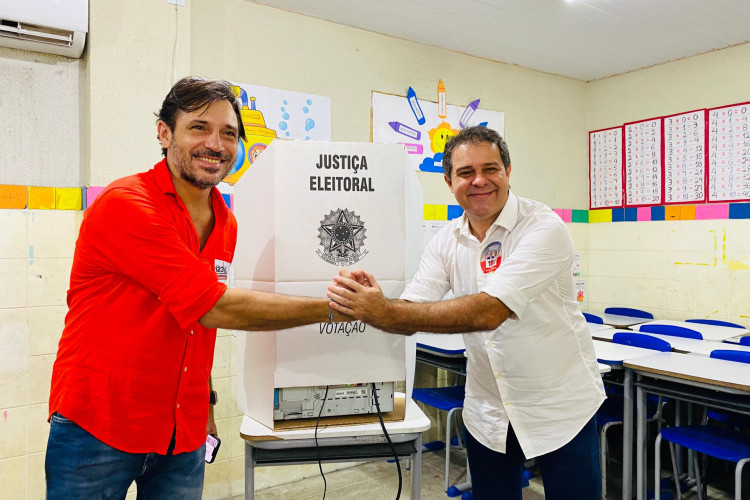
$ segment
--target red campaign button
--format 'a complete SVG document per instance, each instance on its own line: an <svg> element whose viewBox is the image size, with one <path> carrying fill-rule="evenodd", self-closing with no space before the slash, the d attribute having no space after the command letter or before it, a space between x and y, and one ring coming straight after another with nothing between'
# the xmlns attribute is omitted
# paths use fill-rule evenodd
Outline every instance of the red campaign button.
<svg viewBox="0 0 750 500"><path fill-rule="evenodd" d="M502 260L501 249L501 242L495 241L486 246L482 253L480 261L480 265L484 273L487 274L494 273L500 265Z"/></svg>

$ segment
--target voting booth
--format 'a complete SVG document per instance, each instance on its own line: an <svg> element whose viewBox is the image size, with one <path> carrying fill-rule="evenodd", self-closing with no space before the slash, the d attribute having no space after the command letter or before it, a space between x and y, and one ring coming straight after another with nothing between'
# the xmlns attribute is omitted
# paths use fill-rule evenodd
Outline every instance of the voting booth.
<svg viewBox="0 0 750 500"><path fill-rule="evenodd" d="M386 296L396 299L404 289L406 244L404 193L405 152L401 145L277 140L272 142L237 184L234 191L234 211L239 227L234 263L234 283L236 287L286 294L325 298L328 286L342 268L367 270L377 278ZM240 411L273 429L275 389L316 386L400 382L406 379L404 337L382 332L369 325L356 321L349 323L320 323L281 331L237 333L238 358L237 399Z"/></svg>

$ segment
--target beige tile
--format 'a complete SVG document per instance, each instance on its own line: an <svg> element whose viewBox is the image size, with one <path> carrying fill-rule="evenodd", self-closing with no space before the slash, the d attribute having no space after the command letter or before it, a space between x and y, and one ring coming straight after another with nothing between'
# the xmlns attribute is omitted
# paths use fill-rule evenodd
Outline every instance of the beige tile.
<svg viewBox="0 0 750 500"><path fill-rule="evenodd" d="M622 250L615 248L612 252L612 264L611 275L618 277L626 277L633 278L637 272L638 264L638 253L634 250Z"/></svg>
<svg viewBox="0 0 750 500"><path fill-rule="evenodd" d="M23 259L27 258L27 222L28 212L19 210L0 210L0 234L4 236L0 240L0 258L7 259Z"/></svg>
<svg viewBox="0 0 750 500"><path fill-rule="evenodd" d="M695 294L696 298L695 311L699 317L712 317L728 310L729 302L729 287L722 284L708 283L695 283Z"/></svg>
<svg viewBox="0 0 750 500"><path fill-rule="evenodd" d="M24 405L28 404L28 384L29 374L27 369L21 372L4 374L0 379L0 408L6 408Z"/></svg>
<svg viewBox="0 0 750 500"><path fill-rule="evenodd" d="M637 251L638 267L634 277L646 279L665 279L668 277L667 264L667 254L663 249L659 251L651 250L641 250Z"/></svg>
<svg viewBox="0 0 750 500"><path fill-rule="evenodd" d="M653 221L649 222L642 222L637 225L637 235L638 249L641 250L664 251L666 248L666 230L664 221Z"/></svg>
<svg viewBox="0 0 750 500"><path fill-rule="evenodd" d="M245 445L245 441L240 436L240 430L243 417L239 416L240 417L233 417L228 419L229 423L229 431L231 438L229 441L230 446L228 450L230 453L230 458L235 458L244 457Z"/></svg>
<svg viewBox="0 0 750 500"><path fill-rule="evenodd" d="M235 375L235 373L231 371L231 361L232 357L231 342L231 337L217 337L215 346L212 371L212 377L216 379L223 377L229 377Z"/></svg>
<svg viewBox="0 0 750 500"><path fill-rule="evenodd" d="M22 499L26 497L26 489L27 479L26 481L27 460L25 456L0 460L0 492L2 492L3 498L12 499Z"/></svg>
<svg viewBox="0 0 750 500"><path fill-rule="evenodd" d="M67 306L48 306L44 307L37 307L28 309L28 320L30 335L30 355L43 354L56 354L60 337L64 326L64 321L67 310Z"/></svg>
<svg viewBox="0 0 750 500"><path fill-rule="evenodd" d="M639 222L622 222L613 224L612 231L612 248L622 250L636 250L638 247L638 237L637 226Z"/></svg>
<svg viewBox="0 0 750 500"><path fill-rule="evenodd" d="M629 306L634 307L638 302L638 287L636 278L618 277L612 277L612 298L614 303L622 305L626 307Z"/></svg>
<svg viewBox="0 0 750 500"><path fill-rule="evenodd" d="M589 250L589 264L588 275L592 277L598 276L599 277L605 277L612 276L612 263L613 265L612 256L612 252L611 248L606 250Z"/></svg>
<svg viewBox="0 0 750 500"><path fill-rule="evenodd" d="M695 227L695 240L690 247L694 250L701 251L711 251L720 250L722 246L722 242L726 233L726 229L723 224L716 224L722 221L707 220L709 221L694 221Z"/></svg>
<svg viewBox="0 0 750 500"><path fill-rule="evenodd" d="M45 453L35 453L27 455L27 500L44 500L46 497L45 472L44 466L45 462Z"/></svg>
<svg viewBox="0 0 750 500"><path fill-rule="evenodd" d="M696 260L699 253L685 250L667 251L667 272L665 278L684 281L694 281L696 276L698 266L700 265Z"/></svg>
<svg viewBox="0 0 750 500"><path fill-rule="evenodd" d="M587 290L588 300L596 302L612 303L613 299L612 281L612 277L599 277L593 276L587 280Z"/></svg>
<svg viewBox="0 0 750 500"><path fill-rule="evenodd" d="M14 408L0 409L0 460L15 457L25 456L27 452L27 407L16 407Z"/></svg>
<svg viewBox="0 0 750 500"><path fill-rule="evenodd" d="M589 228L589 250L606 250L612 248L612 223L597 223L595 224L589 224L585 225Z"/></svg>
<svg viewBox="0 0 750 500"><path fill-rule="evenodd" d="M29 249L33 248L33 258L40 258L73 257L81 216L78 211L70 211L51 210L47 211L35 211L28 221L28 241Z"/></svg>
<svg viewBox="0 0 750 500"><path fill-rule="evenodd" d="M237 496L242 495L244 498L245 486L244 482L245 476L245 466L244 457L242 458L234 458L230 460L230 488L232 496Z"/></svg>
<svg viewBox="0 0 750 500"><path fill-rule="evenodd" d="M642 308L648 311L652 311L652 309L668 309L665 298L665 281L657 279L638 279L638 307Z"/></svg>
<svg viewBox="0 0 750 500"><path fill-rule="evenodd" d="M0 376L21 373L28 369L29 357L29 348L30 338L28 320L28 311L25 309L0 309Z"/></svg>
<svg viewBox="0 0 750 500"><path fill-rule="evenodd" d="M29 380L28 397L29 403L43 403L49 401L50 385L53 365L56 355L36 355L30 356L29 369Z"/></svg>
<svg viewBox="0 0 750 500"><path fill-rule="evenodd" d="M743 318L750 318L750 285L744 284L732 284L729 288L729 301L728 314L732 316Z"/></svg>
<svg viewBox="0 0 750 500"><path fill-rule="evenodd" d="M225 499L231 495L230 482L230 476L231 464L229 460L217 461L211 464L206 464L205 469L204 479L203 498L209 500Z"/></svg>
<svg viewBox="0 0 750 500"><path fill-rule="evenodd" d="M567 223L566 226L573 242L573 245L576 250L580 250L589 248L589 231L588 224L579 224Z"/></svg>
<svg viewBox="0 0 750 500"><path fill-rule="evenodd" d="M667 221L665 225L667 233L666 234L666 250L685 250L693 248L696 238L696 227L694 223L696 221Z"/></svg>
<svg viewBox="0 0 750 500"><path fill-rule="evenodd" d="M728 284L732 279L734 273L722 261L723 257L721 252L695 252L696 270L695 268L694 281L699 282L719 283Z"/></svg>
<svg viewBox="0 0 750 500"><path fill-rule="evenodd" d="M235 377L213 378L213 389L218 392L218 403L215 407L214 413L217 420L239 415L239 410L237 410Z"/></svg>
<svg viewBox="0 0 750 500"><path fill-rule="evenodd" d="M66 293L69 286L70 272L73 258L36 258L30 261L28 268L28 306L64 306L66 302Z"/></svg>
<svg viewBox="0 0 750 500"><path fill-rule="evenodd" d="M9 308L19 308L28 306L27 296L28 284L27 272L28 264L27 259L14 259L0 258L0 276L3 278L0 281L0 309Z"/></svg>
<svg viewBox="0 0 750 500"><path fill-rule="evenodd" d="M681 312L683 317L685 312L689 313L695 310L695 285L693 282L668 280L664 282L665 286L665 299L666 307L672 310Z"/></svg>
<svg viewBox="0 0 750 500"><path fill-rule="evenodd" d="M27 441L27 453L37 453L46 451L47 444L50 430L50 426L47 421L49 404L45 402L41 404L31 405L27 407L27 428L28 432Z"/></svg>
<svg viewBox="0 0 750 500"><path fill-rule="evenodd" d="M750 220L746 219L731 219L726 221L726 238L727 246L735 250L739 250L750 251Z"/></svg>
<svg viewBox="0 0 750 500"><path fill-rule="evenodd" d="M581 277L587 278L590 274L590 268L589 263L590 265L589 250L577 250L581 255Z"/></svg>

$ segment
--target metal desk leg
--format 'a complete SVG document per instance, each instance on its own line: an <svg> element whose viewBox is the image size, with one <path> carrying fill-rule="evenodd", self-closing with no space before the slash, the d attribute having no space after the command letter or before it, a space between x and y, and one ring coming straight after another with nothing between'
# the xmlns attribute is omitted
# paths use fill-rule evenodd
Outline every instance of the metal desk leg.
<svg viewBox="0 0 750 500"><path fill-rule="evenodd" d="M636 478L637 500L645 500L646 496L646 462L645 457L646 425L646 394L643 388L638 385L636 393L637 417L636 445L637 455L636 465L637 469Z"/></svg>
<svg viewBox="0 0 750 500"><path fill-rule="evenodd" d="M255 463L253 455L253 448L246 440L245 445L245 500L254 500L254 473Z"/></svg>
<svg viewBox="0 0 750 500"><path fill-rule="evenodd" d="M421 497L421 479L422 457L422 436L421 432L415 440L415 447L416 451L413 457L412 477L411 500L419 500Z"/></svg>
<svg viewBox="0 0 750 500"><path fill-rule="evenodd" d="M631 370L626 368L624 371L624 403L623 426L623 457L622 480L622 500L632 500L632 452L633 430L633 402L632 379L632 374ZM601 486L606 488L606 483Z"/></svg>

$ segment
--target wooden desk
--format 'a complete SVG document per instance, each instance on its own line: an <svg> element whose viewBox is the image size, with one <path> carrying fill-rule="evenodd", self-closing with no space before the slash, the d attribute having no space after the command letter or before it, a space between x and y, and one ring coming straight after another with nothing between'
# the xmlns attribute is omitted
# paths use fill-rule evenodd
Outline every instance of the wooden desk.
<svg viewBox="0 0 750 500"><path fill-rule="evenodd" d="M637 375L636 386L637 423L636 438L636 468L637 500L644 500L646 496L646 461L645 456L646 394L650 393L739 413L750 415L750 364L740 363L701 356L671 352L662 352L625 361L624 366L634 371Z"/></svg>
<svg viewBox="0 0 750 500"><path fill-rule="evenodd" d="M690 329L699 332L703 336L703 340L719 341L720 342L735 337L745 335L750 333L747 329L742 329L730 327L692 323L682 321L668 320L652 320L632 327L632 330L639 331L642 326L649 325L670 325Z"/></svg>
<svg viewBox="0 0 750 500"><path fill-rule="evenodd" d="M245 498L252 500L254 496L254 470L256 466L289 465L307 463L317 463L317 454L320 453L322 462L339 462L362 461L377 459L391 459L393 455L379 423L370 423L358 425L323 427L318 428L317 448L314 437L314 429L297 429L282 431L275 431L247 416L243 416L240 433L245 442ZM413 401L409 400L406 405L405 420L398 422L384 422L398 457L409 457L413 460L412 475L411 498L420 499L422 433L430 428L430 421Z"/></svg>

